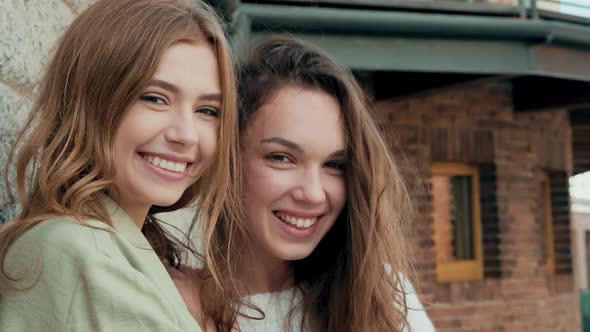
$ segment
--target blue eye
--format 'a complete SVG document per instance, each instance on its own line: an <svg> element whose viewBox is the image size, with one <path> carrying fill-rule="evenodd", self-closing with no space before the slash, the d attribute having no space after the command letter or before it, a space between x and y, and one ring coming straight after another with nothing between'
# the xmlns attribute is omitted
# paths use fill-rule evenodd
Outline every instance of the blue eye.
<svg viewBox="0 0 590 332"><path fill-rule="evenodd" d="M196 113L200 113L213 117L217 117L219 116L219 112L217 109L210 107L202 107L204 108L200 108L195 111Z"/></svg>
<svg viewBox="0 0 590 332"><path fill-rule="evenodd" d="M139 98L144 101L145 101L159 105L165 105L166 103L165 99L161 97L154 95L143 95Z"/></svg>
<svg viewBox="0 0 590 332"><path fill-rule="evenodd" d="M330 161L326 163L325 166L329 168L332 168L341 172L344 173L346 169L346 165L344 162L336 161Z"/></svg>

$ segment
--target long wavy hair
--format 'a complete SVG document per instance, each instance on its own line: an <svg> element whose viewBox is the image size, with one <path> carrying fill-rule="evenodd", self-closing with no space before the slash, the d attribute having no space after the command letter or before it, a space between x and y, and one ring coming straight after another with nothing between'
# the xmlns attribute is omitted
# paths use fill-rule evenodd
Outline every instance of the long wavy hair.
<svg viewBox="0 0 590 332"><path fill-rule="evenodd" d="M200 206L198 218L213 223L238 211L232 172L240 170L234 164L238 147L235 73L231 54L223 25L212 9L199 1L167 0L100 0L80 15L63 34L41 79L39 89L26 124L10 153L4 176L10 200L19 202L23 210L15 220L0 228L0 259L2 263L11 244L26 231L45 220L59 216L69 217L83 224L88 220L98 220L110 225L111 219L98 196L104 192L116 200L117 192L113 180L115 171L113 163L113 138L124 113L137 98L153 76L164 53L172 44L180 41L209 43L216 54L222 91L222 101L217 149L210 165L191 187L184 192L178 202L169 207L151 206L142 230L158 255L177 267L180 262L182 249L192 250L188 241L181 241L173 237L161 225L153 214L180 209L198 199ZM10 189L9 172L15 166L17 198Z"/></svg>
<svg viewBox="0 0 590 332"><path fill-rule="evenodd" d="M407 247L408 223L413 217L410 195L402 171L373 116L371 105L349 69L338 64L316 47L290 36L271 36L259 41L241 65L238 84L240 132L244 133L259 109L271 100L284 86L294 86L322 92L335 97L339 101L344 121L347 163L346 173L347 203L334 225L310 256L302 260L293 262L295 284L303 293L302 312L302 327L317 331L345 332L350 331L402 331L407 323L407 311L404 279L412 277L411 261ZM215 289L201 289L201 304L204 316L210 318L220 331L228 331L235 325L240 305L253 306L249 303L241 303L238 293L231 294L231 286L229 294L224 294L223 302L215 299ZM243 256L221 255L217 258L226 261L231 266L238 266ZM218 231L214 232L219 242L245 241ZM294 307L289 317L293 319ZM286 329L291 325L286 321ZM238 245L246 249L245 244Z"/></svg>

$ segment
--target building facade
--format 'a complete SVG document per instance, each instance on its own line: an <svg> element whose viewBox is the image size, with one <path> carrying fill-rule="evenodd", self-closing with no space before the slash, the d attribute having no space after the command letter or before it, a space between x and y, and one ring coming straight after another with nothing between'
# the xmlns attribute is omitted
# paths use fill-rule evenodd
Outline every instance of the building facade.
<svg viewBox="0 0 590 332"><path fill-rule="evenodd" d="M249 1L211 0L228 21L237 55L253 40L270 33L289 32L314 43L351 68L375 102L375 110L395 152L407 156L407 168L418 169L422 179L414 196L418 212L414 238L419 280L417 284L438 331L579 331L581 327L579 298L572 267L570 207L567 178L590 168L590 25L583 15L571 15L570 7L587 10L586 6L564 1L558 9L551 1L509 1L317 0ZM0 162L4 164L17 130L26 115L35 91L35 82L50 50L64 28L94 0L15 0L0 2ZM0 223L15 217L15 206L0 207Z"/></svg>
<svg viewBox="0 0 590 332"><path fill-rule="evenodd" d="M380 102L377 110L384 113L388 127L399 135L399 144L408 149L425 180L424 194L417 197L420 218L416 222L416 242L421 288L427 302L432 304L430 313L439 331L578 331L578 292L573 286L569 230L567 174L571 157L569 119L565 110L518 115L513 112L510 85L484 82L465 84L393 102ZM470 188L480 192L471 204L479 206L479 215L469 221L473 225L479 223L479 235L473 234L473 242L479 241L480 253L461 258L453 249L460 240L456 228L461 226L447 207L460 207L461 197L439 183L450 176L465 175L464 167L470 167L478 182ZM464 265L467 261L475 264L475 273ZM548 177L549 187L542 185ZM548 218L552 226L548 231Z"/></svg>
<svg viewBox="0 0 590 332"><path fill-rule="evenodd" d="M557 7L550 1L505 1L480 1L476 2L363 0L359 1L318 0L293 0L289 1L223 1L220 6L229 17L237 50L258 37L277 32L288 32L315 43L353 70L367 91L376 101L376 114L391 140L392 149L410 158L407 166L420 170L422 184L414 197L419 216L415 222L415 243L420 289L438 331L581 331L579 294L574 282L571 243L571 218L568 182L570 176L590 169L588 125L590 118L588 91L590 75L590 22L582 15L571 15L570 7L589 10L584 4L564 1Z"/></svg>

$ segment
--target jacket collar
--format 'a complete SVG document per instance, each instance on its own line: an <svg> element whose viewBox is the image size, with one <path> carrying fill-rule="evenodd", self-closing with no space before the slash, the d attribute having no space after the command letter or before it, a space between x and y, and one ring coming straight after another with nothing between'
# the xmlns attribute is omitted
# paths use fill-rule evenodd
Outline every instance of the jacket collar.
<svg viewBox="0 0 590 332"><path fill-rule="evenodd" d="M101 194L101 199L111 218L112 226L121 236L134 245L146 249L151 249L151 246L146 238L141 231L125 211L111 198L105 194Z"/></svg>

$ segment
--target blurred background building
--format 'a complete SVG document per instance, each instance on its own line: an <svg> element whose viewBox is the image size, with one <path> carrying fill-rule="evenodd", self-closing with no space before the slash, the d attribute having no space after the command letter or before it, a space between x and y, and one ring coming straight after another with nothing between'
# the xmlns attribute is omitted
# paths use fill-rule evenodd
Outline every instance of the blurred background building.
<svg viewBox="0 0 590 332"><path fill-rule="evenodd" d="M571 207L572 213L572 243L574 263L575 283L576 289L580 290L581 300L581 304L582 320L584 331L590 331L590 172L586 172L570 178Z"/></svg>
<svg viewBox="0 0 590 332"><path fill-rule="evenodd" d="M376 114L391 139L392 150L407 155L407 165L417 168L423 180L415 199L418 212L413 241L416 247L419 288L439 331L581 331L580 291L589 289L590 211L589 174L577 175L571 182L577 192L570 197L570 177L590 170L590 0L300 0L266 1L211 0L228 22L236 52L240 54L252 40L271 33L287 32L313 42L351 69L376 103ZM17 129L26 115L34 93L35 81L49 51L61 32L92 0L3 0L0 5L0 162L4 162ZM15 207L1 207L0 223L14 217Z"/></svg>

